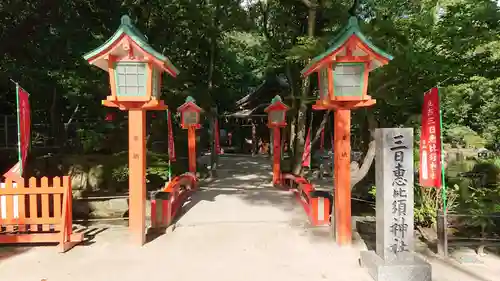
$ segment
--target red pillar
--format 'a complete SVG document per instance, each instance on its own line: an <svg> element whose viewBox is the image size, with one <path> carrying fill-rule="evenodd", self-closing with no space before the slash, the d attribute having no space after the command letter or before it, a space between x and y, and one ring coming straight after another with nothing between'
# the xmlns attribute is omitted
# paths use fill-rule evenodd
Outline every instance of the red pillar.
<svg viewBox="0 0 500 281"><path fill-rule="evenodd" d="M196 174L196 136L195 127L189 125L188 130L188 148L189 156L188 154L189 168L189 172Z"/></svg>
<svg viewBox="0 0 500 281"><path fill-rule="evenodd" d="M273 130L273 184L277 185L280 184L280 178L281 174L280 169L280 164L281 158L280 151L281 153L280 144L280 139L281 141L280 132L280 127L274 127Z"/></svg>
<svg viewBox="0 0 500 281"><path fill-rule="evenodd" d="M145 140L146 136L146 111L139 109L130 109L129 112L129 228L132 233L134 241L141 245L145 244L145 217L146 195L146 144Z"/></svg>
<svg viewBox="0 0 500 281"><path fill-rule="evenodd" d="M336 241L340 245L347 245L352 242L351 213L351 198L350 175L350 125L351 113L350 109L337 109L334 113L334 167L335 206Z"/></svg>

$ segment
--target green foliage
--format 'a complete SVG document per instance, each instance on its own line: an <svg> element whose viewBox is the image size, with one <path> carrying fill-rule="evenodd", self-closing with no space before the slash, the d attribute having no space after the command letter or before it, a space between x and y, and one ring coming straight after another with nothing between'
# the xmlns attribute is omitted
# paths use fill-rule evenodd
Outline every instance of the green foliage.
<svg viewBox="0 0 500 281"><path fill-rule="evenodd" d="M495 226L495 220L491 217L487 216L489 215L500 212L500 189L499 187L492 189L483 187L479 188L469 187L472 191L469 197L465 198L465 208L472 216L465 219L468 225L480 227L483 232L494 226Z"/></svg>
<svg viewBox="0 0 500 281"><path fill-rule="evenodd" d="M64 0L59 2L57 10L43 1L2 0L0 12L1 42L0 53L4 54L0 61L0 102L3 112L14 114L13 86L7 78L13 78L30 92L34 111L33 121L50 123L54 127L60 126L69 119L76 107L80 105L76 118L102 117L105 111L99 102L108 94L109 88L106 73L85 63L81 55L101 44L114 33L123 14L128 13L136 25L147 37L153 47L168 56L182 72L176 79L166 78L162 90L168 104L174 108L182 103L186 95L193 95L204 109L217 103L220 113L232 109L235 101L254 89L268 73L286 74L293 91L299 94L301 85L300 70L308 59L324 51L327 43L347 21L349 1L312 1L317 4L314 36L309 36L307 19L310 10L305 1L244 1L215 0L211 1L121 1L110 3L95 0L85 1ZM439 84L442 90L443 117L446 135L455 143L466 142L474 146L498 143L500 136L500 120L496 114L500 111L499 75L500 13L495 0L423 1L368 0L362 3L359 8L360 28L377 46L394 55L395 59L386 66L370 74L369 94L379 99L373 110L382 127L402 125L419 126L423 92ZM313 76L313 87L317 86Z"/></svg>
<svg viewBox="0 0 500 281"><path fill-rule="evenodd" d="M500 212L500 160L498 157L490 159L461 162L456 162L448 167L448 174L451 178L449 182L459 187L459 196L457 203L456 209L459 214L465 214L469 215L459 219L468 227L478 227L481 231L481 235L486 235L486 232L492 231L496 221L490 215ZM458 177L458 172L472 172L481 176L477 177Z"/></svg>
<svg viewBox="0 0 500 281"><path fill-rule="evenodd" d="M371 197L375 200L376 198L376 187L374 184L369 190L368 192Z"/></svg>
<svg viewBox="0 0 500 281"><path fill-rule="evenodd" d="M84 154L95 152L99 150L104 141L105 135L102 133L92 130L82 129L78 129L77 132L78 137L82 145L81 145Z"/></svg>
<svg viewBox="0 0 500 281"><path fill-rule="evenodd" d="M119 183L124 183L128 181L128 177L129 173L128 164L124 164L112 169L112 174L111 176L113 181Z"/></svg>
<svg viewBox="0 0 500 281"><path fill-rule="evenodd" d="M169 167L168 158L166 158L166 155L149 152L148 151L147 156L146 180L149 184L150 180L147 178L153 176L157 178L160 178L163 182L168 181L168 175ZM126 163L127 159L124 153L120 153L113 156L120 159L117 161L121 163L112 168L111 175L113 181L119 183L127 183L129 174L128 164Z"/></svg>
<svg viewBox="0 0 500 281"><path fill-rule="evenodd" d="M305 61L310 58L315 56L315 55L324 51L326 44L320 40L306 36L298 37L295 45L290 49L288 53L287 60L299 62Z"/></svg>
<svg viewBox="0 0 500 281"><path fill-rule="evenodd" d="M443 208L443 195L446 199L446 208L447 212L451 212L455 210L457 206L456 200L458 197L459 187L458 185L448 186L444 194L443 193L443 189L430 188L426 188L415 185L414 190L415 205L414 214L414 221L416 225L427 227L436 226L436 211Z"/></svg>
<svg viewBox="0 0 500 281"><path fill-rule="evenodd" d="M500 79L489 79L482 77L472 77L467 83L459 84L447 87L443 92L443 119L446 121L445 128L446 135L450 138L453 143L477 147L483 147L488 144L494 144L499 142L500 138L500 120L497 115L500 109Z"/></svg>
<svg viewBox="0 0 500 281"><path fill-rule="evenodd" d="M485 143L484 139L480 138L477 133L468 127L459 125L451 125L444 133L444 141L450 143L454 146L467 147L484 147Z"/></svg>
<svg viewBox="0 0 500 281"><path fill-rule="evenodd" d="M438 208L442 208L442 202L443 194L441 189L429 188L425 188L415 185L414 188L414 223L417 225L426 227L435 226L436 222L436 211ZM455 184L452 188L448 187L445 194L447 201L447 209L449 212L454 210L457 206L456 200L458 196L459 186ZM369 191L369 193L375 200L376 196L376 186L372 186Z"/></svg>
<svg viewBox="0 0 500 281"><path fill-rule="evenodd" d="M324 51L328 41L347 21L350 1L291 1L285 0L263 1L237 1L158 0L88 1L60 0L55 7L51 1L2 0L0 4L0 54L0 111L6 114L15 114L15 102L11 77L30 92L34 123L50 123L53 138L64 132L64 124L74 117L80 119L101 119L106 111L99 102L110 92L107 73L88 65L81 56L109 38L118 26L122 15L129 14L136 25L147 37L153 47L168 56L181 72L177 79L165 78L162 89L163 96L171 109L180 105L191 94L204 109L217 104L220 113L234 110L234 102L255 89L267 75L285 74L291 91L280 93L295 113L300 103L296 99L302 92L308 100L318 85L313 74L310 90L299 73L306 61ZM419 128L423 93L433 86L440 86L445 141L459 146L490 147L500 142L500 47L500 13L496 0L456 0L422 1L368 0L359 5L360 29L374 44L396 57L388 65L370 73L368 93L377 99L377 104L366 112L375 118L380 127L409 126ZM476 188L473 180L451 183L450 196L459 188L462 202L474 210L489 211L497 208L482 201L494 195ZM437 194L416 187L415 222L429 226L433 222L432 215L438 205ZM85 153L99 151L108 137L98 125L79 129L78 134ZM148 160L148 175L165 179L168 165L162 157L150 156ZM120 164L113 168L113 177L118 183L128 180L127 158L121 154ZM161 136L150 139L166 139L164 125L154 121L151 126L161 128L147 131ZM360 131L368 131L364 123L368 119L364 116L360 123ZM185 171L183 164L176 163L173 167L180 172ZM37 142L47 135L35 133ZM459 169L469 171L467 165L459 164ZM181 134L177 132L176 141L181 142ZM313 27L307 21L315 18Z"/></svg>

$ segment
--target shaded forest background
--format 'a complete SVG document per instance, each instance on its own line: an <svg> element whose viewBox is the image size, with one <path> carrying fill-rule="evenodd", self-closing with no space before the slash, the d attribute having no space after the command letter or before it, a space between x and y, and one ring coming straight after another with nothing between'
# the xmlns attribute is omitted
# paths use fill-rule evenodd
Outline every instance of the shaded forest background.
<svg viewBox="0 0 500 281"><path fill-rule="evenodd" d="M113 34L119 24L121 15L129 14L154 47L168 56L182 72L177 79L166 79L163 88L163 95L168 104L175 107L191 94L205 110L216 104L221 112L233 109L235 101L253 90L269 75L279 75L287 79L291 90L281 94L294 109L292 117L300 110L305 111L302 104L312 100L316 86L315 76L308 84L298 75L307 60L324 49L326 41L347 21L351 1L320 0L270 1L236 1L222 0L200 1L178 0L170 1L105 1L81 0L35 1L5 0L0 3L0 102L2 114L15 114L15 102L12 79L18 82L30 92L35 123L50 123L55 135L73 117L80 120L104 118L105 113L111 110L100 105L100 101L107 95L109 88L106 74L82 60L82 54L99 45ZM372 115L382 128L401 125L414 126L419 123L423 92L436 85L443 87L443 110L446 141L463 145L492 146L500 139L499 51L500 12L495 1L483 0L413 1L379 0L361 1L358 14L364 21L360 28L379 46L396 57L390 64L370 75L369 94L379 100L374 108L358 112L353 123L365 127L365 121Z"/></svg>

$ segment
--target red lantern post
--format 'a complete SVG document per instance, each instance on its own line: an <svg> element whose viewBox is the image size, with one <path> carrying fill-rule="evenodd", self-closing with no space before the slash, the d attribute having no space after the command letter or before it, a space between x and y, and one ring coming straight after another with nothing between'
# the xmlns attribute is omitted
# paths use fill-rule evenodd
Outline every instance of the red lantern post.
<svg viewBox="0 0 500 281"><path fill-rule="evenodd" d="M200 129L199 119L200 121L200 114L203 110L195 104L195 100L191 97L189 95L186 99L185 103L176 110L181 113L181 125L183 129L188 129L188 150L189 154L188 156L189 166L189 172L196 174L196 129Z"/></svg>
<svg viewBox="0 0 500 281"><path fill-rule="evenodd" d="M281 98L277 94L273 99L268 107L264 110L268 115L268 127L273 129L273 184L278 186L281 182L280 177L281 173L280 169L281 155L281 145L280 128L287 126L286 119L286 112L289 108L282 102Z"/></svg>
<svg viewBox="0 0 500 281"><path fill-rule="evenodd" d="M334 110L334 157L335 225L337 244L351 244L352 235L351 222L351 194L350 171L350 158L351 150L350 143L351 109L374 105L376 101L367 94L369 72L388 63L393 57L375 46L363 35L359 29L357 18L354 16L349 19L348 25L342 29L341 33L332 40L330 47L327 51L314 58L302 71L303 76L308 76L314 72L318 72L319 98L313 108L317 110Z"/></svg>
<svg viewBox="0 0 500 281"><path fill-rule="evenodd" d="M122 16L121 24L113 36L102 45L94 50L84 55L83 59L109 73L110 89L110 95L101 103L105 106L128 111L129 134L129 228L140 245L145 244L145 239L146 173L146 110L167 110L164 100L160 100L161 92L161 78L164 71L175 78L179 72L172 64L168 58L153 49L147 41L147 37L140 33L128 16Z"/></svg>

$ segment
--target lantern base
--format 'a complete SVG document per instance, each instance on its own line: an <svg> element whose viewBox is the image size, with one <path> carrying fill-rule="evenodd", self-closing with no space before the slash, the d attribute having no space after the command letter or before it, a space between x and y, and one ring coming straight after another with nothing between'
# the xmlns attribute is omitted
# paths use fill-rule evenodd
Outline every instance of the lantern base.
<svg viewBox="0 0 500 281"><path fill-rule="evenodd" d="M322 101L318 101L311 107L315 110L329 110L350 109L364 107L368 107L373 105L377 102L376 101L375 99L367 99L369 100L349 101L327 101L329 102Z"/></svg>
<svg viewBox="0 0 500 281"><path fill-rule="evenodd" d="M164 104L164 100L151 100L146 102L128 101L118 101L102 100L102 105L106 106L107 107L115 107L120 109L121 110L137 109L150 110L164 110L168 109L168 106Z"/></svg>
<svg viewBox="0 0 500 281"><path fill-rule="evenodd" d="M200 129L201 127L201 125L199 124L191 124L187 125L181 124L181 128L184 129L191 129L189 128Z"/></svg>

